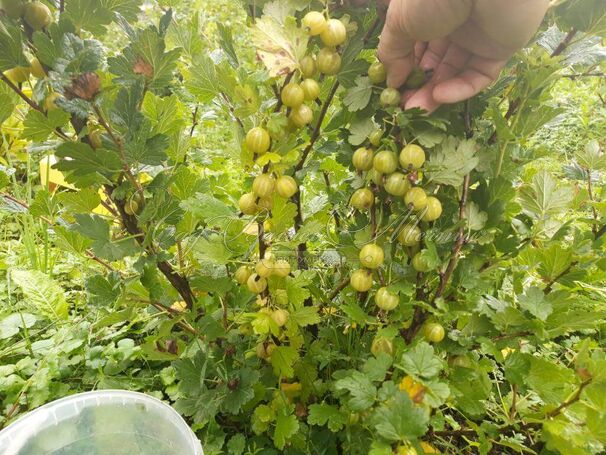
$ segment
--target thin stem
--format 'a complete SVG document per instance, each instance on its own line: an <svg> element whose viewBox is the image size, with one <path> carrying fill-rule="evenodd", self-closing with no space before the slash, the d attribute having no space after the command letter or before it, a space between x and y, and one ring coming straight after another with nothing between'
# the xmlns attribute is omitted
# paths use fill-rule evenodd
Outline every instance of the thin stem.
<svg viewBox="0 0 606 455"><path fill-rule="evenodd" d="M546 414L546 418L552 418L557 416L563 412L566 408L579 401L582 393L585 388L592 382L591 378L581 383L579 387L573 395L568 399L561 404L556 408L550 412Z"/></svg>
<svg viewBox="0 0 606 455"><path fill-rule="evenodd" d="M283 105L282 99L281 97L281 93L285 86L290 83L294 75L294 72L290 72L286 77L282 86L282 88L276 90L277 92L276 96L278 101L274 110L274 112L279 112L281 109Z"/></svg>
<svg viewBox="0 0 606 455"><path fill-rule="evenodd" d="M350 278L348 277L344 277L337 285L327 296L327 300L330 302L336 298L342 290L346 288L349 284L350 282Z"/></svg>
<svg viewBox="0 0 606 455"><path fill-rule="evenodd" d="M4 74L0 73L0 79L4 82L21 98L32 108L40 112L46 116L48 115L42 108L42 107L35 102L24 93L20 88L7 78ZM67 141L72 141L60 128L55 128L54 131L56 135L63 139Z"/></svg>
<svg viewBox="0 0 606 455"><path fill-rule="evenodd" d="M554 284L571 271L573 267L577 265L578 263L577 261L573 261L568 267L555 277L547 283L547 284L543 291L544 294L547 295L551 292Z"/></svg>
<svg viewBox="0 0 606 455"><path fill-rule="evenodd" d="M440 282L433 298L432 303L442 296L447 285L452 276L457 264L461 250L465 242L465 234L466 226L465 222L466 216L466 207L470 182L470 176L468 173L464 179L462 194L459 205L459 219L462 224L459 228L456 241L452 251L451 257L444 273L440 278Z"/></svg>
<svg viewBox="0 0 606 455"><path fill-rule="evenodd" d="M127 177L131 182L138 192L142 193L143 190L139 182L132 173L127 161L124 151L123 145L121 139L116 136L114 132L105 119L97 105L93 105L93 109L98 118L99 122L109 135L112 140L118 148L119 153L123 164L123 170Z"/></svg>
<svg viewBox="0 0 606 455"><path fill-rule="evenodd" d="M595 220L592 226L592 232L596 235L598 231L598 226L599 216L596 208L594 204L595 200L593 194L592 177L590 169L586 169L587 173L587 187L588 195L589 199L592 204L592 211L594 219Z"/></svg>
<svg viewBox="0 0 606 455"><path fill-rule="evenodd" d="M311 136L309 145L305 149L299 161L295 167L295 173L301 170L304 166L307 158L313 147L320 136L322 124L325 117L327 113L329 107L334 97L339 86L339 82L335 81L327 98L323 105L318 121Z"/></svg>

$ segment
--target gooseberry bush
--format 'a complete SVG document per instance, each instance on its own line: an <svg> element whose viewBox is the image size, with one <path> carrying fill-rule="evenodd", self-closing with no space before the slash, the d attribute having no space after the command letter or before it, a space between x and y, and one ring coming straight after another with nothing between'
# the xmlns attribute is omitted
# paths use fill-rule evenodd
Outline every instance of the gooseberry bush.
<svg viewBox="0 0 606 455"><path fill-rule="evenodd" d="M495 85L476 98L428 116L419 110L402 110L400 90L385 86L386 70L375 57L384 11L376 4L298 0L241 1L247 29L217 22L214 39L202 34L195 3L160 1L142 23L139 0L70 0L55 2L3 0L0 33L0 118L7 154L19 151L52 164L39 174L19 174L15 160L4 160L0 173L3 198L42 221L52 246L95 263L96 271L84 279L85 302L76 307L59 298L47 317L63 320L88 311L102 312L104 324L120 326L141 348L140 356L161 379L160 393L185 417L202 440L206 454L316 454L527 453L598 454L606 449L606 362L600 333L605 319L606 221L603 138L590 132L569 152L557 156L537 140L562 114L551 94L560 81L597 77L603 69L606 6L597 0L556 1L534 41L514 58ZM202 146L215 115L227 119L218 156L207 154ZM55 290L31 285L21 269L6 272L25 297ZM16 199L9 191L31 177L38 179L31 187L30 204ZM413 89L431 82L431 75L415 69L405 86ZM135 312L161 316L158 323L132 322ZM19 392L6 402L18 404L26 398Z"/></svg>

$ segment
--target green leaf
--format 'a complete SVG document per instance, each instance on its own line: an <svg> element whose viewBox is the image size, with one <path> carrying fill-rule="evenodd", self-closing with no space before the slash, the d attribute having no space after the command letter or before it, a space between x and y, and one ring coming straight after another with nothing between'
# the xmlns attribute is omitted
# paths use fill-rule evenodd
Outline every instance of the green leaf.
<svg viewBox="0 0 606 455"><path fill-rule="evenodd" d="M69 307L64 295L64 291L58 283L47 275L37 270L15 270L11 270L11 279L20 288L27 300L27 303L38 310L42 314L52 319L67 319Z"/></svg>
<svg viewBox="0 0 606 455"><path fill-rule="evenodd" d="M141 4L141 0L74 0L66 3L64 17L68 19L79 29L87 30L95 34L102 34L106 32L106 27L114 21L115 13L119 13L125 19L129 21L135 21Z"/></svg>
<svg viewBox="0 0 606 455"><path fill-rule="evenodd" d="M575 380L575 375L573 371L546 359L535 357L530 357L530 369L526 378L526 384L537 393L542 400L547 404L557 405L565 400L574 388Z"/></svg>
<svg viewBox="0 0 606 455"><path fill-rule="evenodd" d="M210 103L218 94L222 92L222 88L215 64L208 56L199 56L190 70L189 76L186 78L185 87L197 98L200 103Z"/></svg>
<svg viewBox="0 0 606 455"><path fill-rule="evenodd" d="M443 367L443 363L435 354L432 346L425 342L421 342L417 346L403 354L401 362L402 368L409 374L414 376L428 379L437 376Z"/></svg>
<svg viewBox="0 0 606 455"><path fill-rule="evenodd" d="M273 207L271 212L272 216L271 220L273 232L280 233L284 232L293 226L295 217L297 213L297 209L296 205L283 198L275 198Z"/></svg>
<svg viewBox="0 0 606 455"><path fill-rule="evenodd" d="M340 411L337 407L324 403L319 404L313 404L308 407L309 413L307 421L311 425L323 426L327 425L332 432L338 432L347 424L348 416Z"/></svg>
<svg viewBox="0 0 606 455"><path fill-rule="evenodd" d="M383 381L393 362L393 358L389 355L385 353L379 353L378 357L371 357L365 362L363 367L363 371L368 378L372 381Z"/></svg>
<svg viewBox="0 0 606 455"><path fill-rule="evenodd" d="M470 202L465 206L466 220L467 225L470 230L479 231L483 229L488 219L488 214L485 212L480 210L479 206L475 202Z"/></svg>
<svg viewBox="0 0 606 455"><path fill-rule="evenodd" d="M350 144L354 146L358 146L365 142L370 134L377 129L371 118L367 118L354 122L353 122L349 129L350 133L348 140Z"/></svg>
<svg viewBox="0 0 606 455"><path fill-rule="evenodd" d="M58 109L47 112L48 117L44 114L36 110L31 109L26 116L24 123L24 128L23 137L39 142L46 140L54 131L57 128L63 127L70 120L70 114L64 111Z"/></svg>
<svg viewBox="0 0 606 455"><path fill-rule="evenodd" d="M94 305L109 307L116 302L122 291L122 283L118 274L112 273L106 277L99 275L94 275L88 278L85 284L89 299L89 302Z"/></svg>
<svg viewBox="0 0 606 455"><path fill-rule="evenodd" d="M246 439L244 435L239 433L230 438L227 444L228 454L231 455L242 455L246 447Z"/></svg>
<svg viewBox="0 0 606 455"><path fill-rule="evenodd" d="M305 306L299 308L290 314L289 320L295 324L300 327L304 327L310 325L318 324L321 320L320 316L319 316L317 307Z"/></svg>
<svg viewBox="0 0 606 455"><path fill-rule="evenodd" d="M171 83L176 67L176 63L180 54L180 49L174 49L167 51L164 39L156 28L152 26L138 32L129 45L124 49L122 54L115 57L107 58L110 71L118 76L121 81L128 82L146 80L146 86L153 91L160 93Z"/></svg>
<svg viewBox="0 0 606 455"><path fill-rule="evenodd" d="M197 238L191 246L193 253L197 260L203 263L211 265L223 265L229 261L232 257L232 253L229 249L225 242L225 238L221 235L217 234L213 234L207 238L203 237Z"/></svg>
<svg viewBox="0 0 606 455"><path fill-rule="evenodd" d="M0 73L18 66L27 67L29 66L29 61L23 53L23 36L20 28L10 25L2 25L0 28Z"/></svg>
<svg viewBox="0 0 606 455"><path fill-rule="evenodd" d="M438 146L430 156L427 166L427 175L429 180L434 183L454 186L457 187L463 183L464 176L473 170L478 164L479 160L476 154L477 148L476 143L472 140L460 140L454 137L448 137Z"/></svg>
<svg viewBox="0 0 606 455"><path fill-rule="evenodd" d="M570 266L572 262L572 251L563 249L559 244L553 243L547 249L539 250L539 266L538 270L542 278L548 281L552 281L561 276Z"/></svg>
<svg viewBox="0 0 606 455"><path fill-rule="evenodd" d="M355 112L364 109L370 101L372 93L372 84L367 76L359 76L356 80L356 86L348 90L343 100L343 102L347 107L350 112Z"/></svg>
<svg viewBox="0 0 606 455"><path fill-rule="evenodd" d="M67 142L62 144L57 148L56 155L60 160L54 167L61 171L73 172L77 176L81 176L96 173L107 176L121 171L123 167L117 152L103 149L94 150L87 144L80 142Z"/></svg>
<svg viewBox="0 0 606 455"><path fill-rule="evenodd" d="M24 328L31 328L35 324L37 320L36 316L30 313L25 313L21 312L19 313L13 313L1 318L0 319L0 340L7 339L19 333L20 330Z"/></svg>
<svg viewBox="0 0 606 455"><path fill-rule="evenodd" d="M29 213L35 217L45 217L48 219L54 219L59 209L59 206L55 198L46 190L40 190L36 192L35 197L29 208Z"/></svg>
<svg viewBox="0 0 606 455"><path fill-rule="evenodd" d="M76 192L67 192L58 194L57 197L60 203L71 213L89 213L99 206L101 199L99 192L91 188L85 188Z"/></svg>
<svg viewBox="0 0 606 455"><path fill-rule="evenodd" d="M230 63L236 70L240 66L238 59L234 46L234 42L230 27L229 29L226 25L221 23L217 23L217 29L219 36L220 44L222 48L227 56Z"/></svg>
<svg viewBox="0 0 606 455"><path fill-rule="evenodd" d="M427 431L429 420L429 413L427 409L415 406L406 393L398 392L395 397L384 404L376 410L372 418L375 430L380 436L389 441L406 441L420 437Z"/></svg>
<svg viewBox="0 0 606 455"><path fill-rule="evenodd" d="M302 306L306 299L310 297L310 291L306 287L309 283L305 275L300 273L294 277L286 277L286 289L289 302L292 305L296 308L302 307Z"/></svg>
<svg viewBox="0 0 606 455"><path fill-rule="evenodd" d="M151 92L146 92L142 106L142 112L151 122L151 134L154 135L160 134L171 135L179 133L185 124L185 111L183 105L175 95L173 95L163 98L157 96Z"/></svg>
<svg viewBox="0 0 606 455"><path fill-rule="evenodd" d="M586 169L593 170L602 170L606 169L606 155L600 148L600 143L596 140L592 140L581 150L575 152L575 156L580 166Z"/></svg>
<svg viewBox="0 0 606 455"><path fill-rule="evenodd" d="M525 213L536 219L542 220L546 220L555 215L559 214L566 209L572 200L574 194L571 188L559 185L553 177L546 171L541 171L534 176L532 184L523 186L519 191L518 199Z"/></svg>
<svg viewBox="0 0 606 455"><path fill-rule="evenodd" d="M139 250L134 238L127 238L116 240L110 239L110 228L108 222L99 216L86 214L76 214L75 218L77 222L75 226L76 231L93 240L92 249L96 255L111 261L119 260L127 256L133 255Z"/></svg>
<svg viewBox="0 0 606 455"><path fill-rule="evenodd" d="M197 193L195 197L191 197L181 202L180 206L185 210L190 213L210 227L220 227L225 228L237 217L232 207L208 194L202 193Z"/></svg>
<svg viewBox="0 0 606 455"><path fill-rule="evenodd" d="M543 291L537 287L534 286L527 289L524 295L519 296L519 304L521 308L527 311L540 320L545 321L552 312L553 310L551 303L546 300Z"/></svg>
<svg viewBox="0 0 606 455"><path fill-rule="evenodd" d="M289 378L293 377L294 373L293 366L300 356L294 347L282 345L276 347L272 353L271 358L271 362L274 373L277 377Z"/></svg>
<svg viewBox="0 0 606 455"><path fill-rule="evenodd" d="M375 402L377 391L370 378L361 372L355 371L350 376L337 380L334 384L335 390L347 390L351 395L347 402L349 407L354 411L362 411L371 407Z"/></svg>
<svg viewBox="0 0 606 455"><path fill-rule="evenodd" d="M289 414L279 413L276 418L276 426L274 431L273 440L276 447L280 449L283 449L290 438L296 434L299 429L299 423L295 415Z"/></svg>
<svg viewBox="0 0 606 455"><path fill-rule="evenodd" d="M223 408L228 412L232 414L238 414L244 405L250 401L254 397L255 393L253 387L259 379L259 372L248 368L244 368L237 371L234 377L231 378L231 381L237 380L237 386L233 389L228 387L226 396L222 404Z"/></svg>
<svg viewBox="0 0 606 455"><path fill-rule="evenodd" d="M9 119L15 108L15 104L12 98L8 94L0 93L0 126L8 119Z"/></svg>

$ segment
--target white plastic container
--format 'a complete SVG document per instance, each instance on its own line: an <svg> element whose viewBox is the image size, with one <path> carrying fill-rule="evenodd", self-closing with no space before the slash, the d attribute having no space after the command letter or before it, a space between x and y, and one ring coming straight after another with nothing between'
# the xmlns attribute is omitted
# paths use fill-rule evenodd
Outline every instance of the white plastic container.
<svg viewBox="0 0 606 455"><path fill-rule="evenodd" d="M157 399L141 393L116 390L103 390L73 395L47 404L29 413L0 432L0 455L203 455L201 444L181 416L168 405Z"/></svg>

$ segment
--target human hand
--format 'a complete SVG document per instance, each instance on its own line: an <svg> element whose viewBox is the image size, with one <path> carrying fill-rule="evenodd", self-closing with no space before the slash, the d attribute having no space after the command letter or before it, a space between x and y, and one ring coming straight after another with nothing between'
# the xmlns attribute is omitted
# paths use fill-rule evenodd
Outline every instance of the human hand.
<svg viewBox="0 0 606 455"><path fill-rule="evenodd" d="M434 72L428 82L417 90L406 90L403 94L403 108L419 107L431 113L442 104L456 103L474 96L494 81L511 56L528 42L539 26L549 6L549 0L391 0L387 13L386 23L382 33L378 52L379 58L386 66L388 74L387 86L400 89L413 69L418 66L423 70ZM390 0L381 0L386 4Z"/></svg>

